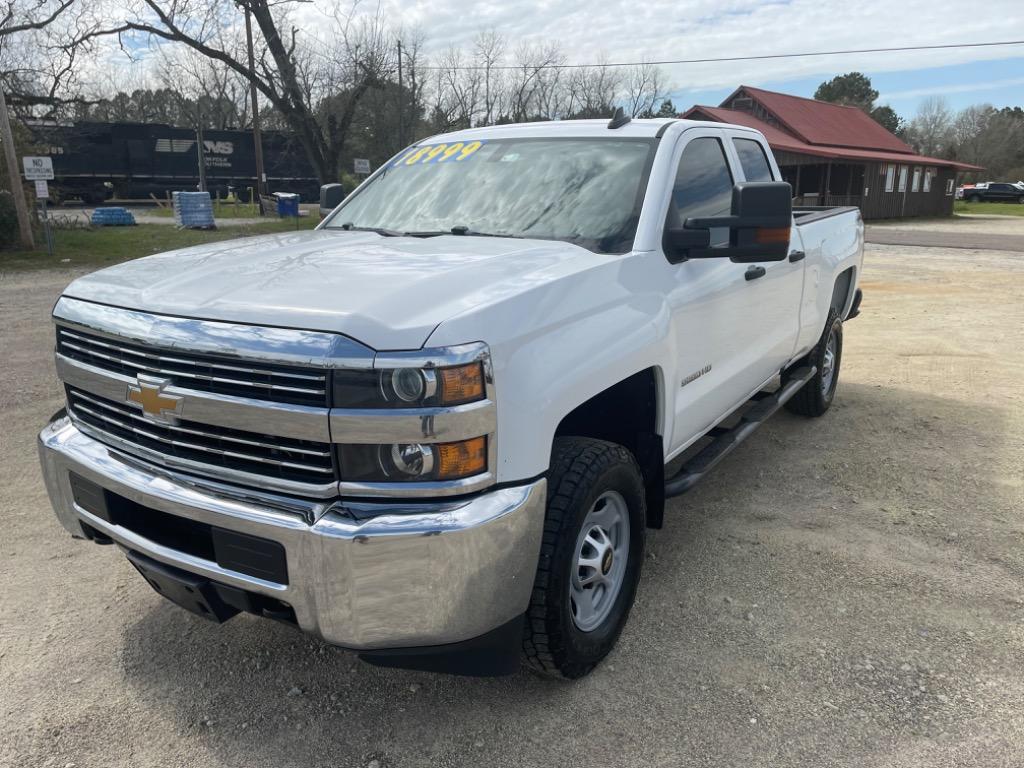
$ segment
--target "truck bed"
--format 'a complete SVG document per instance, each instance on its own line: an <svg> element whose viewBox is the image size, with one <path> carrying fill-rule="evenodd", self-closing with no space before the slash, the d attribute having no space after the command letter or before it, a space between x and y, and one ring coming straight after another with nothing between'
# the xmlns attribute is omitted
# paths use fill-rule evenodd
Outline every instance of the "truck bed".
<svg viewBox="0 0 1024 768"><path fill-rule="evenodd" d="M846 212L860 210L855 206L794 206L793 213L796 225L798 226L842 214Z"/></svg>

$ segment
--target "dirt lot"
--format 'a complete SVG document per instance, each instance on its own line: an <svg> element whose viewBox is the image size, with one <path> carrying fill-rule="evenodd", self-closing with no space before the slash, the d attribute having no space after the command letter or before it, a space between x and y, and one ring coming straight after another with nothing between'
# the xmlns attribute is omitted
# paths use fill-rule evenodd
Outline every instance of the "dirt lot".
<svg viewBox="0 0 1024 768"><path fill-rule="evenodd" d="M71 272L20 273L0 279L0 462L0 502L6 526L0 557L0 766L90 766L645 766L1021 766L1024 753L1024 519L1024 253L868 246L863 315L847 326L842 381L834 410L817 422L782 414L722 464L704 484L670 505L667 529L652 533L638 604L617 650L591 677L573 684L550 683L526 673L499 680L464 679L377 669L280 625L242 616L217 629L159 599L115 550L68 539L50 512L37 468L35 432L61 403L52 365L48 311Z"/></svg>

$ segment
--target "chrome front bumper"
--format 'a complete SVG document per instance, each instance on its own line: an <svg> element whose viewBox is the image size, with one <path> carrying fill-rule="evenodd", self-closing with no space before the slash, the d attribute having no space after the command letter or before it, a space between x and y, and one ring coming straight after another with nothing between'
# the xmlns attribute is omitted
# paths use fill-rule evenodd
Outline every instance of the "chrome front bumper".
<svg viewBox="0 0 1024 768"><path fill-rule="evenodd" d="M321 505L311 519L268 497L200 485L127 457L79 431L64 415L45 427L39 437L39 450L46 487L58 519L73 536L84 537L82 521L126 549L207 578L285 602L293 608L299 628L335 644L359 650L445 645L478 637L524 613L532 588L543 528L546 480L495 490L467 500L429 503L385 502ZM279 584L219 567L218 563L165 547L86 511L74 501L69 479L72 472L143 506L215 526L276 541L286 549L288 584Z"/></svg>

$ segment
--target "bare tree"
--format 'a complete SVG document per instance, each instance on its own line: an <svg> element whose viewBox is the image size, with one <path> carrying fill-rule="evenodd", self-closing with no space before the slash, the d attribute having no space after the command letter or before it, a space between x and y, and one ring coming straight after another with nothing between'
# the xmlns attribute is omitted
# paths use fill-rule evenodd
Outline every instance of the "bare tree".
<svg viewBox="0 0 1024 768"><path fill-rule="evenodd" d="M556 44L532 45L524 43L519 46L515 53L515 67L511 72L509 88L509 116L512 121L523 121L540 117L540 107L538 103L538 93L546 88L544 81L545 72L553 66L563 62L564 58Z"/></svg>
<svg viewBox="0 0 1024 768"><path fill-rule="evenodd" d="M953 114L944 97L932 96L924 99L920 104L916 114L907 127L907 136L910 142L920 153L931 156L937 156L949 147L953 139Z"/></svg>
<svg viewBox="0 0 1024 768"><path fill-rule="evenodd" d="M596 118L609 116L612 112L623 82L624 76L622 70L616 67L599 66L579 68L571 72L568 85L569 94L567 111L570 116L580 118Z"/></svg>
<svg viewBox="0 0 1024 768"><path fill-rule="evenodd" d="M81 55L88 47L89 34L94 28L94 15L88 5L78 0L4 0L0 5L0 78L12 108L20 117L49 116L70 103L82 100L75 91Z"/></svg>
<svg viewBox="0 0 1024 768"><path fill-rule="evenodd" d="M501 62L506 46L505 40L494 29L479 32L474 41L474 59L476 64L482 68L484 90L481 121L484 125L493 125L502 113L505 99L505 85L503 71L496 68Z"/></svg>
<svg viewBox="0 0 1024 768"><path fill-rule="evenodd" d="M633 117L652 117L655 111L655 105L660 103L667 95L669 89L666 82L664 73L660 67L647 63L630 68L625 81L625 89L626 111Z"/></svg>
<svg viewBox="0 0 1024 768"><path fill-rule="evenodd" d="M332 17L331 34L322 39L303 31L293 13L302 0L131 0L126 22L103 31L123 38L140 35L154 41L184 45L218 65L228 68L253 84L277 111L282 122L296 135L322 182L335 181L357 104L371 86L391 76L394 67L390 36L381 14L359 14L355 5L337 9ZM252 14L256 52L255 68L250 70L240 29L241 14L247 10Z"/></svg>
<svg viewBox="0 0 1024 768"><path fill-rule="evenodd" d="M177 93L180 99L192 102L186 109L196 115L196 119L202 121L202 127L215 129L244 128L250 124L250 104L247 80L234 70L220 66L210 59L187 47L179 47L161 51L160 79L165 90Z"/></svg>

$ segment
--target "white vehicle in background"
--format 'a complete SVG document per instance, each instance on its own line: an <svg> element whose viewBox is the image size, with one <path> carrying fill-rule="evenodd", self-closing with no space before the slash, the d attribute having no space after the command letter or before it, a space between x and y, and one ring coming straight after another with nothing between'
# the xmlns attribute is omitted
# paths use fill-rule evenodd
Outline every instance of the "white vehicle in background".
<svg viewBox="0 0 1024 768"><path fill-rule="evenodd" d="M824 415L836 394L845 322L857 314L864 228L856 208L792 209L791 193L762 134L744 127L679 120L629 120L618 116L612 121L568 121L474 129L422 141L380 168L314 230L221 242L139 259L77 279L54 308L57 366L68 404L39 435L42 467L57 516L72 536L119 546L158 592L193 612L221 622L242 611L286 621L378 664L479 674L510 673L524 656L538 670L572 679L586 674L611 650L627 618L640 577L646 528L663 526L665 498L685 492L780 406L807 417Z"/></svg>

